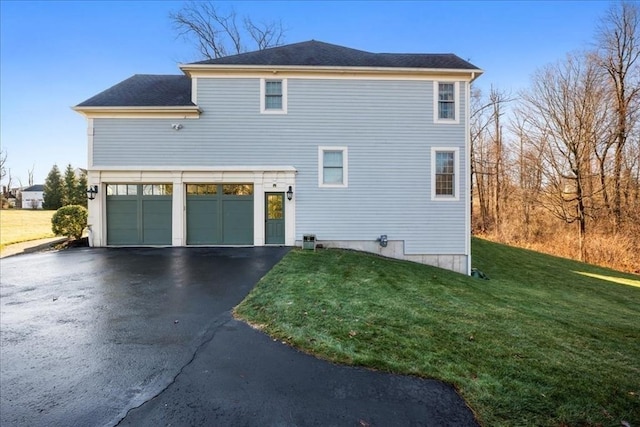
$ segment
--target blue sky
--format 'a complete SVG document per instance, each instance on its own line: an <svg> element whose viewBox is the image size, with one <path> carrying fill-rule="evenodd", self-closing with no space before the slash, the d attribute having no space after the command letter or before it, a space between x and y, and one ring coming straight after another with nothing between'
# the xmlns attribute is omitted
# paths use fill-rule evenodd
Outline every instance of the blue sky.
<svg viewBox="0 0 640 427"><path fill-rule="evenodd" d="M180 1L106 2L95 1L37 2L0 0L0 145L8 154L7 165L17 185L19 178L26 186L29 170L34 166L35 184L42 183L55 162L63 170L69 162L75 167L87 167L86 119L70 109L75 105L134 74L180 74L177 64L201 59L191 45L176 36L167 14L182 7ZM439 53L452 52L486 71L476 84L486 91L492 85L514 93L527 87L531 74L538 68L561 59L569 52L589 48L592 42L597 22L610 5L609 1L542 1L520 2L457 1L443 2L421 1L317 2L309 1L257 2L242 1L238 2L216 2L222 9L234 6L239 15L247 14L257 21L281 20L287 29L286 42L291 43L313 39L373 52Z"/></svg>

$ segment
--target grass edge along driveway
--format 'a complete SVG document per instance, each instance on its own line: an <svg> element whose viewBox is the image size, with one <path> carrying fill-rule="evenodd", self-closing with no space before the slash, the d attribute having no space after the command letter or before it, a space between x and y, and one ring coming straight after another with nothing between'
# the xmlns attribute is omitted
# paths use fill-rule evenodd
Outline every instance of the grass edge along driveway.
<svg viewBox="0 0 640 427"><path fill-rule="evenodd" d="M487 426L512 425L550 426L577 425L640 425L640 277L477 239L472 239L473 263L492 279L487 281L468 277L437 268L357 252L340 250L292 251L263 278L236 310L236 315L277 338L327 360L398 373L439 379L454 385L475 413L480 423Z"/></svg>

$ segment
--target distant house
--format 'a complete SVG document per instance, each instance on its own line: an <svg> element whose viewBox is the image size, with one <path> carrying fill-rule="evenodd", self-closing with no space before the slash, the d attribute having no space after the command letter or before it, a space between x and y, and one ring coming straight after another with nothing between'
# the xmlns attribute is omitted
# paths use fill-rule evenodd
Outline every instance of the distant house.
<svg viewBox="0 0 640 427"><path fill-rule="evenodd" d="M11 208L15 208L16 206L16 198L15 194L11 189L6 186L2 186L1 199L1 206L0 206L2 209Z"/></svg>
<svg viewBox="0 0 640 427"><path fill-rule="evenodd" d="M14 195L10 194L5 197L6 202L8 207L13 208L15 208L17 204L17 199Z"/></svg>
<svg viewBox="0 0 640 427"><path fill-rule="evenodd" d="M42 209L44 200L43 195L44 189L44 185L33 185L22 190L22 209Z"/></svg>
<svg viewBox="0 0 640 427"><path fill-rule="evenodd" d="M315 41L310 41L179 66L181 75L136 75L77 105L74 109L88 118L88 185L98 192L89 204L92 246L285 245L293 246L315 241L327 247L351 248L433 265L463 273L470 274L470 203L469 120L470 84L483 70L452 54L373 53Z"/></svg>

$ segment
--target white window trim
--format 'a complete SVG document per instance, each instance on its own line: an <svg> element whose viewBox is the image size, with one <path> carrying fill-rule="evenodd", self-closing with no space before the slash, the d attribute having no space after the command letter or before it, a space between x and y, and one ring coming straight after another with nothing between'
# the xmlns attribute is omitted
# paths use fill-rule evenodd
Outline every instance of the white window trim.
<svg viewBox="0 0 640 427"><path fill-rule="evenodd" d="M459 148L443 147L432 147L431 150L431 200L436 201L458 201L460 198L460 171ZM445 195L436 195L436 152L454 152L454 178L453 187L454 194L453 196Z"/></svg>
<svg viewBox="0 0 640 427"><path fill-rule="evenodd" d="M434 123L453 124L458 124L460 121L460 98L459 81L447 80L438 80L433 82L433 101ZM454 109L455 119L443 119L439 118L439 83L454 83Z"/></svg>
<svg viewBox="0 0 640 427"><path fill-rule="evenodd" d="M344 188L348 187L348 147L344 146L318 146L318 186L324 188ZM322 154L326 151L342 151L343 155L343 182L340 184L327 184L323 182L323 177L324 167L323 163L324 159L324 155Z"/></svg>
<svg viewBox="0 0 640 427"><path fill-rule="evenodd" d="M287 114L287 106L288 102L287 78L260 78L260 110L261 114ZM265 105L266 81L282 81L282 109L278 110L274 109L266 109Z"/></svg>

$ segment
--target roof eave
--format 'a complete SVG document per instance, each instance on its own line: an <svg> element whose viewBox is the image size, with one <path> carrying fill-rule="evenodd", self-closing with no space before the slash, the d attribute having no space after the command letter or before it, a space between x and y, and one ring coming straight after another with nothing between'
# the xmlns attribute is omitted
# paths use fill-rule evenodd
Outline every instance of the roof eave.
<svg viewBox="0 0 640 427"><path fill-rule="evenodd" d="M192 77L196 74L217 73L215 72L228 73L257 72L276 73L280 72L303 73L316 73L321 72L335 74L374 74L443 75L468 75L472 81L482 74L484 70L478 69L444 68L393 67L367 67L345 66L316 66L294 65L248 65L226 64L180 64L179 67L187 76Z"/></svg>
<svg viewBox="0 0 640 427"><path fill-rule="evenodd" d="M195 106L78 106L72 107L72 109L88 118L126 117L148 117L171 118L199 118L201 111L199 107Z"/></svg>

